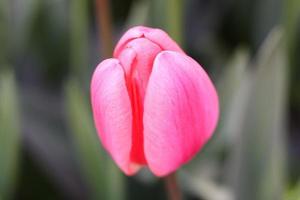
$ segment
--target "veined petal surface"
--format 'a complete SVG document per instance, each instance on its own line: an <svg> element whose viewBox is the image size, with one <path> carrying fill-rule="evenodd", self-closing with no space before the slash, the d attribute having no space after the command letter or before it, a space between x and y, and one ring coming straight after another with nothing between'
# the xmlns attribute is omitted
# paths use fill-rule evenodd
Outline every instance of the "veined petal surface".
<svg viewBox="0 0 300 200"><path fill-rule="evenodd" d="M132 110L130 100L126 86L124 70L117 59L107 59L100 63L97 67L93 75L91 85L91 97L94 119L97 131L100 139L104 147L111 155L114 160L126 175L133 175L140 167L130 161L130 153L132 145Z"/></svg>
<svg viewBox="0 0 300 200"><path fill-rule="evenodd" d="M191 58L181 53L170 51L163 51L156 57L146 92L144 107L144 116L143 120L144 126L144 149L147 162L151 171L158 176L164 176L174 171L182 165L190 160L199 151L212 135L218 120L219 112L219 108L217 93L211 81L206 73L198 63Z"/></svg>

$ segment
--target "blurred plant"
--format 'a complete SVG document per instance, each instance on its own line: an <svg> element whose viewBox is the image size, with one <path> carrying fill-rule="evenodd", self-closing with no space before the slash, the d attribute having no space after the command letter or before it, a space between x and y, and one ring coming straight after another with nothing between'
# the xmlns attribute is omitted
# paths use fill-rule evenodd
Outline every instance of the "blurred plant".
<svg viewBox="0 0 300 200"><path fill-rule="evenodd" d="M179 45L183 45L183 27L184 5L184 1L180 0L152 0L150 6L149 18L149 23L151 26L161 28L165 30ZM161 17L164 16L166 17Z"/></svg>
<svg viewBox="0 0 300 200"><path fill-rule="evenodd" d="M300 32L300 1L298 0L287 0L285 1L284 2L284 16L283 20L285 27L287 36L288 54L289 62L291 69L291 84L293 84L293 87L291 87L291 94L292 106L297 107L299 111L300 109L300 92L299 94L300 83L299 76L300 70L299 65L300 67L300 59L298 55L299 55L300 47L300 40L299 36Z"/></svg>
<svg viewBox="0 0 300 200"><path fill-rule="evenodd" d="M56 86L60 84L68 71L69 64L68 60L69 50L68 52L69 41L68 28L71 23L67 20L69 12L65 12L69 8L67 2L63 0L44 1L34 0L26 0L26 6L32 6L32 8L27 10L27 9L21 10L25 1L16 0L15 4L16 9L13 9L14 12L21 13L25 11L29 11L30 20L24 30L17 33L26 36L27 34L26 29L30 29L30 35L21 51L19 55L15 58L18 58L25 63L31 63L30 69L31 68L34 73L39 72L38 78L44 80L44 83L54 86ZM22 23L22 15L14 18L17 22L14 24L18 24ZM31 61L40 63L38 67ZM21 26L14 29L17 31ZM14 46L17 48L20 46L16 45ZM22 68L25 65L21 65Z"/></svg>
<svg viewBox="0 0 300 200"><path fill-rule="evenodd" d="M8 29L7 31L8 23L8 9L6 8L8 5L8 1L4 0L0 0L0 42L1 46L0 51L0 69L4 67L3 65L6 64L8 57L7 59L8 43Z"/></svg>
<svg viewBox="0 0 300 200"><path fill-rule="evenodd" d="M250 80L249 85L248 96L242 123L240 124L239 135L236 139L231 149L232 153L232 163L228 165L231 172L227 173L229 181L231 178L235 195L239 199L252 199L263 200L282 199L286 178L285 170L286 172L286 124L285 120L287 107L287 79L288 72L286 56L286 48L282 30L276 29L271 32L258 53L254 62L252 65L254 72L250 72L245 81Z"/></svg>
<svg viewBox="0 0 300 200"><path fill-rule="evenodd" d="M18 107L18 98L16 85L14 76L12 72L8 70L2 71L0 73L0 139L0 148L1 146L0 155L0 197L4 199L9 199L12 197L16 180L18 175L19 156L20 144L21 140L20 129L20 115Z"/></svg>
<svg viewBox="0 0 300 200"><path fill-rule="evenodd" d="M76 75L79 80L84 81L87 75L87 67L89 63L88 60L89 51L88 50L88 40L89 36L88 32L89 28L88 2L84 0L72 0L70 6L70 28L69 32L71 41L70 42L70 61L71 71L70 69L71 74Z"/></svg>
<svg viewBox="0 0 300 200"><path fill-rule="evenodd" d="M125 28L126 29L128 29L134 26L143 25L147 25L149 20L150 4L151 2L147 0L140 0L142 1L138 1L133 4L129 13L129 15L126 21Z"/></svg>
<svg viewBox="0 0 300 200"><path fill-rule="evenodd" d="M18 99L19 97L14 74L11 68L10 63L11 51L10 53L11 42L10 31L11 27L9 22L10 16L9 9L11 8L10 1L0 0L0 44L1 42L0 51L0 198L6 199L10 199L14 193L16 180L18 175L19 155L21 138L19 104Z"/></svg>
<svg viewBox="0 0 300 200"><path fill-rule="evenodd" d="M188 184L192 190L206 199L255 199L259 200L272 199L281 199L283 196L283 191L285 186L286 156L285 122L286 110L287 74L288 70L286 62L285 50L285 44L281 30L276 29L271 32L258 53L254 62L249 64L247 61L249 57L244 51L239 50L234 58L234 64L228 67L221 82L220 87L225 91L220 93L221 105L223 105L223 112L221 115L221 123L219 129L219 133L209 147L199 154L199 160L198 167L190 166L189 171L182 175L190 177L193 184ZM223 156L223 162L220 162L220 148L227 152ZM221 177L223 184L213 183ZM223 175L219 175L219 171L226 171ZM251 69L245 67L250 65L252 65ZM230 98L228 92L232 94ZM222 192L222 195L216 195Z"/></svg>
<svg viewBox="0 0 300 200"><path fill-rule="evenodd" d="M300 198L300 181L298 181L298 182L294 187L287 190L284 197L284 200L299 200Z"/></svg>
<svg viewBox="0 0 300 200"><path fill-rule="evenodd" d="M9 40L13 56L18 57L22 55L24 51L28 51L29 45L29 40L33 23L38 12L41 6L42 2L38 0L16 0L12 1L9 1L9 6L2 7L7 10L10 16L9 19L10 23L10 27L9 31L11 39ZM59 14L56 13L56 17L59 17ZM54 24L57 25L57 23ZM50 8L49 11L50 13Z"/></svg>

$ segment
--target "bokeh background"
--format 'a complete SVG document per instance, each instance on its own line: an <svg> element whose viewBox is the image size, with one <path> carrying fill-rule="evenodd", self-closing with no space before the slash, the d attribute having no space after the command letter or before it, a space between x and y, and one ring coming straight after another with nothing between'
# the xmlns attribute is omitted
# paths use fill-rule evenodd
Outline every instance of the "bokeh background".
<svg viewBox="0 0 300 200"><path fill-rule="evenodd" d="M221 118L214 137L196 157L178 172L178 177L185 199L214 200L300 200L300 36L300 0L116 0L0 0L0 199L105 199L110 200L133 199L166 199L163 181L153 176L146 170L133 177L125 177L103 150L97 138L92 118L89 97L89 87L91 75L95 67L101 60L110 56L113 46L126 29L135 25L145 25L163 28L184 48L186 52L199 62L211 76L218 89L221 103Z"/></svg>

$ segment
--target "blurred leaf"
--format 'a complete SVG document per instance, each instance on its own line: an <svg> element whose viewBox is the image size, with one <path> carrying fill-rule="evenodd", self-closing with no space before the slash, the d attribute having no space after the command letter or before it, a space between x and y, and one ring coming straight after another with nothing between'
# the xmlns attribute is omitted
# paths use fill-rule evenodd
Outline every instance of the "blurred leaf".
<svg viewBox="0 0 300 200"><path fill-rule="evenodd" d="M215 180L208 176L204 174L203 173L204 171L202 170L202 174L201 177L192 175L189 173L181 172L181 182L184 188L195 195L208 200L233 200L232 192L231 191L228 187L216 182Z"/></svg>
<svg viewBox="0 0 300 200"><path fill-rule="evenodd" d="M300 181L298 181L298 183L292 188L287 191L286 191L284 200L299 200L300 198Z"/></svg>
<svg viewBox="0 0 300 200"><path fill-rule="evenodd" d="M55 184L56 188L61 190L60 191L70 199L84 199L87 195L86 189L80 176L78 176L79 169L74 157L70 143L66 137L63 137L64 132L60 128L61 124L44 118L45 116L43 111L36 112L34 109L40 106L45 106L45 102L47 102L48 109L51 109L57 112L57 107L53 107L53 102L49 103L54 99L50 98L44 101L39 101L34 97L29 97L29 98L22 96L24 101L22 105L24 109L22 110L25 116L23 120L26 125L24 128L24 147L30 155L32 159L42 172L49 177L49 181ZM30 96L35 96L34 92L26 90ZM57 120L63 121L60 116ZM51 116L46 116L52 119ZM43 105L40 104L43 102Z"/></svg>
<svg viewBox="0 0 300 200"><path fill-rule="evenodd" d="M285 182L285 142L285 128L286 100L287 78L287 70L285 48L281 30L275 29L269 35L258 54L254 67L255 68L249 76L251 89L241 128L240 127L241 135L237 138L235 145L232 145L232 162L229 168L231 170L228 175L232 181L236 199L248 199L265 200L282 199L283 189Z"/></svg>
<svg viewBox="0 0 300 200"><path fill-rule="evenodd" d="M284 1L280 0L261 0L254 3L253 2L254 7L253 12L253 16L251 20L251 26L252 32L251 30L252 38L252 45L253 43L255 49L258 49L264 39L268 34L271 30L271 29L280 24L281 16L282 16L283 8ZM265 14L268 13L267 15Z"/></svg>
<svg viewBox="0 0 300 200"><path fill-rule="evenodd" d="M286 30L288 47L289 49L289 53L293 53L292 52L297 44L295 42L298 36L297 33L297 29L299 28L300 18L300 1L298 0L286 0L285 3L285 13L284 21Z"/></svg>
<svg viewBox="0 0 300 200"><path fill-rule="evenodd" d="M166 6L166 0L152 0L150 6L149 21L151 25L152 26L165 29L166 27L166 19L165 17L167 4ZM162 14L163 12L163 16Z"/></svg>
<svg viewBox="0 0 300 200"><path fill-rule="evenodd" d="M79 78L84 79L86 74L86 69L88 66L88 1L84 0L72 0L70 3L70 26L71 42L70 46L71 68L71 73Z"/></svg>
<svg viewBox="0 0 300 200"><path fill-rule="evenodd" d="M141 0L141 1L134 2L133 6L132 6L130 11L129 16L126 22L126 29L137 25L146 25L148 20L149 14L149 9L150 5L149 1L145 0Z"/></svg>
<svg viewBox="0 0 300 200"><path fill-rule="evenodd" d="M106 186L107 184L106 199L109 200L122 200L126 198L125 190L125 186L124 181L125 181L124 176L121 172L119 168L118 169L114 163L113 163L111 159L107 159L106 164L106 181L107 179Z"/></svg>
<svg viewBox="0 0 300 200"><path fill-rule="evenodd" d="M66 101L65 103L67 110L68 123L72 133L72 140L73 140L79 155L79 163L84 171L88 182L92 188L93 198L98 199L102 198L105 191L105 179L104 181L105 173L105 159L102 152L97 138L93 126L93 122L88 109L88 104L80 88L78 83L74 80L68 81L65 89L66 95Z"/></svg>
<svg viewBox="0 0 300 200"><path fill-rule="evenodd" d="M241 115L245 112L244 107L247 100L247 95L243 92L247 88L241 88L244 87L242 83L244 82L247 75L247 68L249 64L250 56L249 52L245 49L239 47L234 54L225 68L225 71L217 85L220 102L220 106L221 112L220 121L218 127L219 131L215 134L219 135L221 141L225 142L228 145L232 145L233 138L237 136L238 132L237 125L241 119Z"/></svg>
<svg viewBox="0 0 300 200"><path fill-rule="evenodd" d="M67 83L65 88L66 96L66 105L67 109L69 126L72 132L72 136L78 155L79 162L86 177L87 182L90 184L93 199L106 199L111 200L124 198L123 177L119 169L118 170L109 158L109 160L100 146L98 138L95 131L89 104L84 96L86 96L81 90L78 82L74 79L70 79Z"/></svg>
<svg viewBox="0 0 300 200"><path fill-rule="evenodd" d="M300 1L298 0L288 0L284 1L284 3L285 7L284 18L283 17L286 33L286 37L288 50L288 54L289 62L291 69L291 83L292 81L291 94L292 98L291 98L293 106L297 107L299 111L300 109L300 92L299 94L300 82L299 78L300 68L299 69L300 61L299 57L300 49L300 36L299 38L300 30Z"/></svg>
<svg viewBox="0 0 300 200"><path fill-rule="evenodd" d="M0 79L0 128L0 186L0 194L4 199L8 199L12 193L16 179L17 175L18 156L20 147L20 123L19 118L18 99L16 85L14 76L11 71L5 71L1 72Z"/></svg>
<svg viewBox="0 0 300 200"><path fill-rule="evenodd" d="M184 9L182 0L166 0L167 2L167 13L166 17L167 19L166 28L174 40L180 44L182 44L183 28L183 11ZM163 16L165 15L160 15Z"/></svg>
<svg viewBox="0 0 300 200"><path fill-rule="evenodd" d="M182 44L183 30L183 16L182 16L184 8L184 4L182 0L154 0L152 1L151 2L151 7L149 15L150 15L149 19L151 20L150 23L152 26L161 28L165 30L177 43Z"/></svg>
<svg viewBox="0 0 300 200"><path fill-rule="evenodd" d="M37 0L15 0L13 3L13 12L10 12L12 24L11 30L12 29L11 33L13 34L13 38L11 41L13 47L13 51L17 51L19 53L20 50L24 50L24 46L26 42L28 42L30 31L31 26L36 16L38 10L40 6L41 1Z"/></svg>
<svg viewBox="0 0 300 200"><path fill-rule="evenodd" d="M0 0L0 45L1 43L0 52L0 69L4 67L3 64L6 64L7 60L7 56L8 40L8 21L9 1L7 0Z"/></svg>

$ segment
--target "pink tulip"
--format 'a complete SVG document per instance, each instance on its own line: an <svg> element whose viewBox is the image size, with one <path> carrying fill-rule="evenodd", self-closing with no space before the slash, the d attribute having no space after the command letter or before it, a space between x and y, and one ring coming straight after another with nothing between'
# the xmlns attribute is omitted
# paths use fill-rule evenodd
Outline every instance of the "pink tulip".
<svg viewBox="0 0 300 200"><path fill-rule="evenodd" d="M127 31L119 41L114 51L114 58L106 59L99 64L94 72L91 84L91 98L94 118L99 137L104 147L123 172L128 175L133 175L143 166L148 166L153 173L158 176L164 176L174 171L194 157L212 135L218 121L219 109L217 93L208 75L197 62L185 54L181 48L162 30L138 26Z"/></svg>

